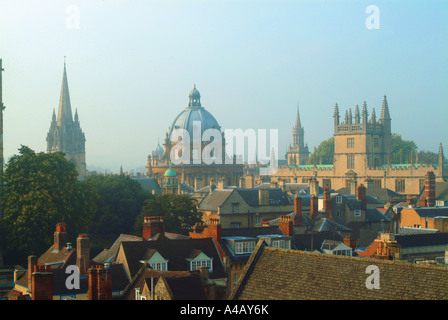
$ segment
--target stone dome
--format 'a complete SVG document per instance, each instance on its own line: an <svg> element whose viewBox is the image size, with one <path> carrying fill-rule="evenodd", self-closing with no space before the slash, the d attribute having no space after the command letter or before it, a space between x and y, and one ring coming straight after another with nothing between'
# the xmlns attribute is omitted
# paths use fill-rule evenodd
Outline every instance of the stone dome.
<svg viewBox="0 0 448 320"><path fill-rule="evenodd" d="M174 120L172 124L169 129L169 136L171 137L173 130L178 129L183 129L187 130L190 136L190 142L193 138L193 126L195 121L199 121L201 125L201 137L205 130L210 129L216 129L221 131L221 128L217 121L212 114L203 108L200 103L200 94L198 90L194 87L189 96L189 103L188 107L183 110Z"/></svg>

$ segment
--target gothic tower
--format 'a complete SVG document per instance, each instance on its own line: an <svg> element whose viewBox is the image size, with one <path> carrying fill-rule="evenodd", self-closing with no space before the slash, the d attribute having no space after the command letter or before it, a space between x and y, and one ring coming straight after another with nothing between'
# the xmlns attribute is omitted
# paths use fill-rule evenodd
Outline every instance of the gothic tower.
<svg viewBox="0 0 448 320"><path fill-rule="evenodd" d="M292 139L293 137L292 145L289 146L286 156L289 165L305 165L309 157L309 150L307 145L305 145L304 138L304 129L301 124L300 118L299 107L297 107L297 112L295 125L292 131Z"/></svg>
<svg viewBox="0 0 448 320"><path fill-rule="evenodd" d="M367 168L378 168L388 163L389 154L391 146L391 120L386 96L384 96L380 118L378 120L374 108L369 119L366 102L364 102L361 116L357 105L354 118L352 115L351 109L345 113L345 121L340 123L339 110L338 106L336 103L334 114L334 133L335 141L334 168L338 174L345 174L347 180L356 180L356 176L364 176Z"/></svg>
<svg viewBox="0 0 448 320"><path fill-rule="evenodd" d="M77 109L73 120L70 100L65 61L64 66L58 113L57 117L54 109L50 128L47 137L47 153L58 152L64 152L66 159L72 162L76 165L76 169L78 173L78 178L85 178L86 174L85 149L85 136L80 126Z"/></svg>

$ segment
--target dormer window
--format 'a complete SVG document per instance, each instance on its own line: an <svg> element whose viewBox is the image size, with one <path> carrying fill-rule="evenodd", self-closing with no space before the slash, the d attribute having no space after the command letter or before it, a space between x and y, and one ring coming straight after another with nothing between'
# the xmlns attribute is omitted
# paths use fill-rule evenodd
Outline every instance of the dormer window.
<svg viewBox="0 0 448 320"><path fill-rule="evenodd" d="M235 242L235 254L245 254L252 253L255 247L255 241L245 241L243 242Z"/></svg>
<svg viewBox="0 0 448 320"><path fill-rule="evenodd" d="M200 252L193 258L188 258L187 260L190 264L190 271L198 270L199 267L208 267L210 272L213 271L213 258L208 257L205 253L201 252Z"/></svg>
<svg viewBox="0 0 448 320"><path fill-rule="evenodd" d="M168 269L168 260L164 259L162 255L161 257L161 254L156 251L155 251L146 262L147 262L152 269L160 271L167 271Z"/></svg>
<svg viewBox="0 0 448 320"><path fill-rule="evenodd" d="M342 202L342 196L336 196L336 202L337 204L341 204Z"/></svg>

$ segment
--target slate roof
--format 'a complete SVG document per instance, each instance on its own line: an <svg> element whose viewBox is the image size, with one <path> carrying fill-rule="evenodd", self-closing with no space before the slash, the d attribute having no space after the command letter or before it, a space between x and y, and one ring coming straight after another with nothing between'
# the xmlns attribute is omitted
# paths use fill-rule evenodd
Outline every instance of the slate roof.
<svg viewBox="0 0 448 320"><path fill-rule="evenodd" d="M342 237L336 232L331 232L327 231L325 232L314 233L298 234L293 236L293 244L296 249L304 251L313 251L317 250L321 248L322 244L325 240L329 240L342 241Z"/></svg>
<svg viewBox="0 0 448 320"><path fill-rule="evenodd" d="M375 260L356 257L340 256L268 247L264 242L259 242L244 269L235 287L230 296L230 300L395 300L415 300L419 299L430 300L448 299L448 268L418 265L406 262L396 261ZM380 289L367 289L366 281L370 274L365 271L371 265L378 267L380 276Z"/></svg>
<svg viewBox="0 0 448 320"><path fill-rule="evenodd" d="M390 222L391 220L391 219L384 215L381 211L376 208L370 207L368 207L366 211L366 222L382 222L380 221L386 222Z"/></svg>
<svg viewBox="0 0 448 320"><path fill-rule="evenodd" d="M207 194L204 198L199 204L198 209L208 211L217 211L218 209L225 201L230 195L233 190L234 189L215 189L214 191Z"/></svg>
<svg viewBox="0 0 448 320"><path fill-rule="evenodd" d="M366 193L368 197L378 198L377 199L383 202L396 201L405 200L406 196L398 193L387 188L366 188ZM343 195L350 195L351 193L351 188L349 187L338 189L337 192Z"/></svg>
<svg viewBox="0 0 448 320"><path fill-rule="evenodd" d="M443 245L444 246L448 245L448 233L442 233L436 232L438 233L427 233L408 235L395 235L395 239L399 245L403 248L415 247Z"/></svg>
<svg viewBox="0 0 448 320"><path fill-rule="evenodd" d="M285 192L280 188L269 188L269 199L270 205L288 205L292 204L291 200ZM257 188L247 189L235 188L238 192L244 199L248 204L250 206L255 207L259 206L259 191Z"/></svg>
<svg viewBox="0 0 448 320"><path fill-rule="evenodd" d="M92 259L94 262L99 263L104 263L114 261L117 253L120 246L121 242L126 241L142 241L142 238L136 236L124 234L120 234L119 236L112 245L109 249L105 249Z"/></svg>
<svg viewBox="0 0 448 320"><path fill-rule="evenodd" d="M164 259L168 260L168 271L186 271L190 269L187 259L196 250L200 250L213 260L213 269L210 273L210 278L214 279L226 277L226 273L218 251L213 238L206 238L173 240L161 235L156 240L146 241L142 241L122 242L119 250L123 250L130 272L131 279L136 274L141 267L141 263L148 251L155 249Z"/></svg>
<svg viewBox="0 0 448 320"><path fill-rule="evenodd" d="M221 231L221 236L224 237L238 237L242 236L251 237L256 237L262 235L269 235L274 234L283 235L283 232L277 227L279 226L268 226L270 227L266 227L244 228L223 228Z"/></svg>
<svg viewBox="0 0 448 320"><path fill-rule="evenodd" d="M317 232L338 231L347 232L351 230L351 229L336 222L326 218L321 218L316 221L310 231Z"/></svg>
<svg viewBox="0 0 448 320"><path fill-rule="evenodd" d="M413 208L414 211L421 217L448 217L448 207L422 207L418 208Z"/></svg>
<svg viewBox="0 0 448 320"><path fill-rule="evenodd" d="M154 178L147 177L143 178L132 177L131 179L136 181L139 182L139 183L145 191L148 191L152 193L154 190L154 194L160 195L162 192L162 190L158 183L156 179Z"/></svg>
<svg viewBox="0 0 448 320"><path fill-rule="evenodd" d="M151 269L147 264L142 264L140 269L121 295L121 299L128 300L135 300L135 288L143 288L145 282L149 289L151 286L151 278L154 278L153 285L155 286L162 275L163 274L164 279L167 283L171 292L173 295L175 300L206 300L205 293L201 286L200 280L199 271L159 271Z"/></svg>

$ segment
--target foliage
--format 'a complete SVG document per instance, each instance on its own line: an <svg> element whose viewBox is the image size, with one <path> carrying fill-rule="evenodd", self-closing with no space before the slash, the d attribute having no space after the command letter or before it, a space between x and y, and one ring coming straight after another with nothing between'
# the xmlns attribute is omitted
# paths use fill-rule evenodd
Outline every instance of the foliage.
<svg viewBox="0 0 448 320"><path fill-rule="evenodd" d="M308 164L333 164L334 154L334 145L335 141L334 137L332 137L328 139L321 142L318 147L314 149L314 152L310 154L310 156L308 160Z"/></svg>
<svg viewBox="0 0 448 320"><path fill-rule="evenodd" d="M66 160L62 153L37 153L25 146L21 146L18 155L12 156L6 166L3 176L3 186L1 198L1 203L3 210L3 217L2 221L7 242L7 251L20 251L29 255L43 253L53 242L53 234L57 223L66 221L69 235L75 235L86 232L88 223L95 210L95 204L96 194L88 183L77 181L77 173L74 164Z"/></svg>
<svg viewBox="0 0 448 320"><path fill-rule="evenodd" d="M391 145L390 162L393 164L411 163L411 157L415 156L418 150L417 146L414 141L403 140L401 136L397 134L393 133L391 139Z"/></svg>
<svg viewBox="0 0 448 320"><path fill-rule="evenodd" d="M107 176L95 175L88 177L87 181L92 184L99 197L97 201L97 210L93 218L89 227L89 232L96 235L127 233L132 233L135 219L142 209L144 201L154 197L149 192L145 191L139 183L129 177L122 175L115 175Z"/></svg>
<svg viewBox="0 0 448 320"><path fill-rule="evenodd" d="M156 216L162 216L165 224L165 230L168 232L187 235L196 222L200 222L202 215L197 210L197 204L195 200L186 195L165 194L157 196L153 199L147 200L144 203L142 211L135 221L134 232L140 236L142 232L143 217Z"/></svg>

